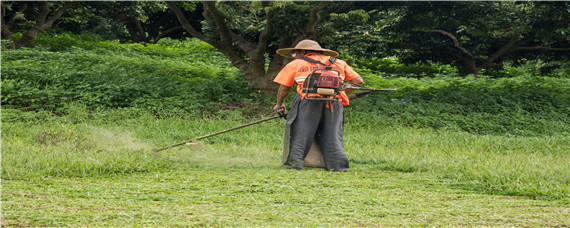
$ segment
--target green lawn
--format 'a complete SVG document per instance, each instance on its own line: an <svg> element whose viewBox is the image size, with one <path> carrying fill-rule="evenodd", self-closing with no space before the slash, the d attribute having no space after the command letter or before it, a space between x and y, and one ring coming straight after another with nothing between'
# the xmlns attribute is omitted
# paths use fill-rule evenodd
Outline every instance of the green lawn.
<svg viewBox="0 0 570 228"><path fill-rule="evenodd" d="M153 149L253 121L249 119L233 120L174 117L158 118L148 114L122 110L84 113L79 111L62 117L41 113L22 113L12 110L2 110L2 226L236 226L240 227L265 226L508 226L537 227L570 226L569 176L570 136L519 137L504 135L491 136L398 127L376 130L374 120L364 127L349 119L346 124L345 143L352 167L347 173L338 173L317 169L298 171L280 169L282 137L284 120L275 120L203 140L205 151L195 151L183 146L156 153Z"/></svg>
<svg viewBox="0 0 570 228"><path fill-rule="evenodd" d="M50 177L29 181L4 181L2 192L3 225L8 226L231 226L436 226L511 226L524 227L569 225L570 207L552 201L534 200L529 198L483 194L458 188L454 182L434 179L431 175L378 170L375 166L355 164L348 173L336 173L313 169L300 172L278 169L278 160L262 165L233 165L229 159L227 163L201 165L194 161L178 162L176 168L165 171L83 178L58 178Z"/></svg>

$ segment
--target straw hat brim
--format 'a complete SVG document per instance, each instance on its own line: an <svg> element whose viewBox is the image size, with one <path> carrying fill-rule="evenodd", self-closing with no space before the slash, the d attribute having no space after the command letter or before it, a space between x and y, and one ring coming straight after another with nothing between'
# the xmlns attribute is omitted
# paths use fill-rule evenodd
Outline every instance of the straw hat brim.
<svg viewBox="0 0 570 228"><path fill-rule="evenodd" d="M327 49L314 49L294 48L284 48L282 49L278 49L277 52L278 54L287 58L295 58L291 55L293 54L297 51L300 50L315 51L319 51L323 52L324 55L334 57L338 56L339 54L338 52Z"/></svg>

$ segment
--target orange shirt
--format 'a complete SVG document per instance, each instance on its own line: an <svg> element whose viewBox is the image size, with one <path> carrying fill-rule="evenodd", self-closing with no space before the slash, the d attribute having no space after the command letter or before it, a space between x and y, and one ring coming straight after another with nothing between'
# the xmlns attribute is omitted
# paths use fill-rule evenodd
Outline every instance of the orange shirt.
<svg viewBox="0 0 570 228"><path fill-rule="evenodd" d="M274 80L275 82L288 87L292 87L296 82L297 86L297 91L303 98L305 94L302 90L304 81L308 75L310 75L316 68L322 68L326 67L317 63L312 63L302 59L295 59L284 67L278 74ZM335 70L339 71L342 79L349 81L359 76L345 61L338 59L330 66ZM328 65L330 57L317 53L310 53L304 56ZM349 100L345 92L343 91L338 95L344 107L349 105Z"/></svg>

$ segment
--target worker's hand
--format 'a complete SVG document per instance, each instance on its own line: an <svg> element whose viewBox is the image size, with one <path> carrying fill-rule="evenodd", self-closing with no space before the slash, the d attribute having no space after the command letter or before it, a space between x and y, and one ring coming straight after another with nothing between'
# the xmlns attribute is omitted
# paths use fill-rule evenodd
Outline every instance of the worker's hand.
<svg viewBox="0 0 570 228"><path fill-rule="evenodd" d="M358 97L357 96L356 94L349 94L351 95L347 95L348 99L350 100Z"/></svg>
<svg viewBox="0 0 570 228"><path fill-rule="evenodd" d="M277 103L273 109L274 111L278 111L279 110L284 113L286 112L286 108L284 104L278 105Z"/></svg>

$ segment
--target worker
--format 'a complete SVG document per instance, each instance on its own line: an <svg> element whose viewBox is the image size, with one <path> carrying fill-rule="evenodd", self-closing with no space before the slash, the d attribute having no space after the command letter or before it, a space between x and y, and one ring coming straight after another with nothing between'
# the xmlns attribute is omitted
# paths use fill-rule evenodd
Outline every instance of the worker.
<svg viewBox="0 0 570 228"><path fill-rule="evenodd" d="M349 106L349 100L344 90L330 100L309 99L315 97L325 97L319 94L310 93L305 94L302 89L306 78L318 68L329 66L340 74L341 79L362 85L363 79L345 61L333 58L339 55L338 52L322 48L315 40L302 40L293 48L285 48L277 50L278 54L287 58L295 58L290 62L279 72L274 81L280 84L277 96L277 101L274 110L285 112L286 108L284 102L292 87L297 84L295 97L288 115L284 139L283 168L304 170L303 162L311 147L313 140L316 139L320 146L327 170L342 172L349 170L349 162L344 148L343 137L343 106Z"/></svg>

